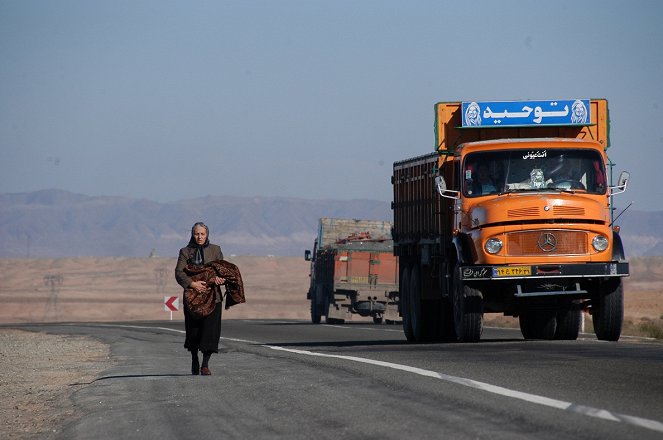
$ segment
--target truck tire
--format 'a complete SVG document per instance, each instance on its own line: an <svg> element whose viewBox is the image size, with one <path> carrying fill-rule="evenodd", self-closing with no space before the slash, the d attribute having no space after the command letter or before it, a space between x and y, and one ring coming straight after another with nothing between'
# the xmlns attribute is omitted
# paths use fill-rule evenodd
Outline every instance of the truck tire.
<svg viewBox="0 0 663 440"><path fill-rule="evenodd" d="M416 264L412 266L409 283L409 318L412 331L412 342L422 342L425 340L423 316L422 313L421 288L419 266Z"/></svg>
<svg viewBox="0 0 663 440"><path fill-rule="evenodd" d="M447 303L440 300L422 300L422 277L427 275L419 266L415 265L412 269L411 273L409 295L410 324L412 329L414 342L438 342L455 340L455 334L453 326L453 318L451 309Z"/></svg>
<svg viewBox="0 0 663 440"><path fill-rule="evenodd" d="M406 266L403 267L400 279L401 285L400 290L401 310L403 329L406 338L408 342L414 342L414 338L410 318L410 296L409 292L410 288L410 269Z"/></svg>
<svg viewBox="0 0 663 440"><path fill-rule="evenodd" d="M451 342L456 340L454 320L453 304L446 300L442 299L439 303L439 315L438 320L439 324L438 335L438 340L444 342Z"/></svg>
<svg viewBox="0 0 663 440"><path fill-rule="evenodd" d="M624 311L623 292L623 287L621 278L613 278L601 284L599 290L599 295L592 301L592 316L593 324L596 335L599 340L614 341L618 341L620 337L622 328Z"/></svg>
<svg viewBox="0 0 663 440"><path fill-rule="evenodd" d="M534 311L528 311L524 312L519 315L519 320L521 332L525 339L538 339L551 340L555 338L557 324L555 311L545 310L536 310Z"/></svg>
<svg viewBox="0 0 663 440"><path fill-rule="evenodd" d="M472 288L465 284L462 280L460 267L455 267L452 289L452 297L454 324L456 339L459 342L477 342L481 336L483 328L483 320L482 299L481 292L477 289Z"/></svg>
<svg viewBox="0 0 663 440"><path fill-rule="evenodd" d="M454 326L453 309L450 303L444 300L425 300L421 302L422 316L422 337L421 342L451 342L456 340L456 335Z"/></svg>
<svg viewBox="0 0 663 440"><path fill-rule="evenodd" d="M320 324L321 320L321 314L322 316L321 309L322 309L321 298L323 297L322 292L322 286L318 285L314 291L310 301L310 305L311 321L314 324Z"/></svg>
<svg viewBox="0 0 663 440"><path fill-rule="evenodd" d="M559 340L576 340L579 336L582 319L582 311L579 309L568 309L557 312L556 317L556 327L554 335L554 339Z"/></svg>

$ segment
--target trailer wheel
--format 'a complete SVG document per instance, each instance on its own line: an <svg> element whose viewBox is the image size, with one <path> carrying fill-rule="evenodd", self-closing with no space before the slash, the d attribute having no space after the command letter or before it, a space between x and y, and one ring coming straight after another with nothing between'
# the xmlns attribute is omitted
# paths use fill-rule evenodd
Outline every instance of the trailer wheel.
<svg viewBox="0 0 663 440"><path fill-rule="evenodd" d="M593 300L592 305L592 315L595 332L599 340L618 341L620 337L623 321L624 308L623 295L623 287L621 278L614 278L600 285L598 297Z"/></svg>
<svg viewBox="0 0 663 440"><path fill-rule="evenodd" d="M400 299L403 330L406 338L408 342L414 342L414 338L410 318L410 296L409 292L410 276L410 270L406 265L402 270L400 280L401 284L400 289Z"/></svg>
<svg viewBox="0 0 663 440"><path fill-rule="evenodd" d="M556 327L554 335L554 339L559 340L576 340L580 332L582 317L582 311L579 309L568 309L556 313Z"/></svg>
<svg viewBox="0 0 663 440"><path fill-rule="evenodd" d="M557 322L556 319L556 313L553 311L543 310L545 311L537 310L533 311L527 311L520 314L519 321L521 332L525 339L541 339L550 340L555 339Z"/></svg>
<svg viewBox="0 0 663 440"><path fill-rule="evenodd" d="M382 324L383 320L382 316L374 316L373 319L373 323L376 324Z"/></svg>
<svg viewBox="0 0 663 440"><path fill-rule="evenodd" d="M471 288L462 281L460 267L456 267L454 271L452 298L453 307L454 325L457 342L476 342L480 339L483 328L483 320L482 299L481 292L477 289Z"/></svg>
<svg viewBox="0 0 663 440"><path fill-rule="evenodd" d="M321 298L323 297L322 292L322 286L317 285L313 293L310 303L311 322L314 324L320 324L321 320L321 307L322 309Z"/></svg>

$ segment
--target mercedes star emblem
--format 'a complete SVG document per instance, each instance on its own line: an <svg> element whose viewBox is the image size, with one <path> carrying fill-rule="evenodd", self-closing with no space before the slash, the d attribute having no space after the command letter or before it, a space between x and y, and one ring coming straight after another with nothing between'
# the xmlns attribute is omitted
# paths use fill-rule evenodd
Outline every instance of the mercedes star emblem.
<svg viewBox="0 0 663 440"><path fill-rule="evenodd" d="M555 236L551 233L547 232L541 234L537 240L537 244L542 251L547 253L553 251L556 247L557 242Z"/></svg>

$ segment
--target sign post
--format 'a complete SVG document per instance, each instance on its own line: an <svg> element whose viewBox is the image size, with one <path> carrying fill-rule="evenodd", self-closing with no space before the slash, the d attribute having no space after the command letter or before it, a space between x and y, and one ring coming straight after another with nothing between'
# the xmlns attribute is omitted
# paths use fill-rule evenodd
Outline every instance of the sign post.
<svg viewBox="0 0 663 440"><path fill-rule="evenodd" d="M164 299L164 310L166 311L170 311L170 320L172 321L173 314L171 313L174 311L178 311L179 309L179 298L176 296L165 296Z"/></svg>

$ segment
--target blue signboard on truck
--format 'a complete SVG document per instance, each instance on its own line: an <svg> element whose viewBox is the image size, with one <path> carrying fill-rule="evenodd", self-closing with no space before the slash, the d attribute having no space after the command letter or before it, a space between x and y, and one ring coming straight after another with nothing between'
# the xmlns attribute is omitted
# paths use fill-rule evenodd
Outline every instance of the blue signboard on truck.
<svg viewBox="0 0 663 440"><path fill-rule="evenodd" d="M590 99L572 99L570 100L526 101L482 101L462 102L462 127L468 127L530 126L555 125L590 125Z"/></svg>

